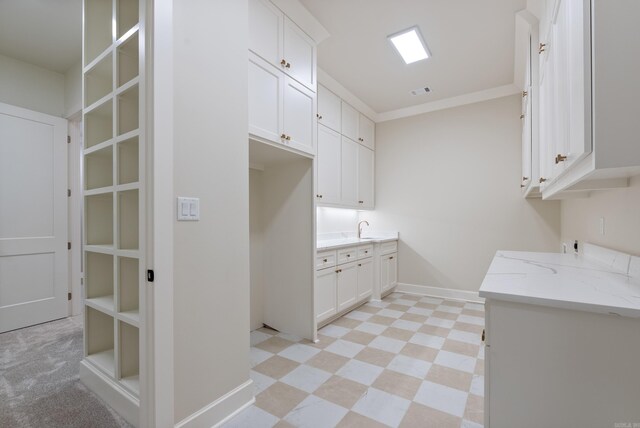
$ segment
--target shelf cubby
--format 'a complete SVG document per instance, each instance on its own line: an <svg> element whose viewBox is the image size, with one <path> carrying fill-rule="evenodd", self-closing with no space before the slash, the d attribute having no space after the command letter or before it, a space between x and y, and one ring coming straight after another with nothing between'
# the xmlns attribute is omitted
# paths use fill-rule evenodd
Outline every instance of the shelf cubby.
<svg viewBox="0 0 640 428"><path fill-rule="evenodd" d="M85 107L87 107L104 97L113 91L113 55L110 53L101 60L101 61L88 71L85 74Z"/></svg>
<svg viewBox="0 0 640 428"><path fill-rule="evenodd" d="M133 392L139 394L139 329L124 322L119 322L119 362L120 376L121 382Z"/></svg>
<svg viewBox="0 0 640 428"><path fill-rule="evenodd" d="M139 284L140 280L139 275L139 263L138 259L126 257L118 257L119 269L118 279L119 301L119 312L126 313L133 317L137 315L139 311Z"/></svg>
<svg viewBox="0 0 640 428"><path fill-rule="evenodd" d="M134 250L139 249L139 204L138 189L124 191L118 192L118 227L119 249Z"/></svg>
<svg viewBox="0 0 640 428"><path fill-rule="evenodd" d="M138 46L139 40L138 33L136 33L118 47L118 66L117 87L120 87L138 76L139 72L139 53Z"/></svg>
<svg viewBox="0 0 640 428"><path fill-rule="evenodd" d="M112 14L112 0L85 0L84 5L84 52L85 66L90 63L112 44L113 40L112 35L112 27L113 23Z"/></svg>
<svg viewBox="0 0 640 428"><path fill-rule="evenodd" d="M139 22L139 0L116 0L117 32L117 39L119 39Z"/></svg>
<svg viewBox="0 0 640 428"><path fill-rule="evenodd" d="M114 269L113 256L106 254L90 252L86 252L85 279L86 298L88 303L95 307L110 311L114 311Z"/></svg>
<svg viewBox="0 0 640 428"><path fill-rule="evenodd" d="M87 196L85 198L86 245L113 246L113 193L102 194Z"/></svg>
<svg viewBox="0 0 640 428"><path fill-rule="evenodd" d="M98 107L85 114L84 118L85 124L85 149L106 141L113 137L113 103L111 99Z"/></svg>
<svg viewBox="0 0 640 428"><path fill-rule="evenodd" d="M109 146L93 152L85 156L85 189L89 190L112 186L113 184L113 148Z"/></svg>
<svg viewBox="0 0 640 428"><path fill-rule="evenodd" d="M118 123L117 127L118 131L118 135L121 135L139 128L139 93L138 86L136 85L131 88L121 93L118 97Z"/></svg>
<svg viewBox="0 0 640 428"><path fill-rule="evenodd" d="M85 327L86 331L85 336L87 339L86 347L87 359L104 371L112 376L115 376L114 339L114 318L90 307L85 307Z"/></svg>
<svg viewBox="0 0 640 428"><path fill-rule="evenodd" d="M137 182L139 181L139 150L138 137L135 137L121 142L117 144L118 184L125 184Z"/></svg>

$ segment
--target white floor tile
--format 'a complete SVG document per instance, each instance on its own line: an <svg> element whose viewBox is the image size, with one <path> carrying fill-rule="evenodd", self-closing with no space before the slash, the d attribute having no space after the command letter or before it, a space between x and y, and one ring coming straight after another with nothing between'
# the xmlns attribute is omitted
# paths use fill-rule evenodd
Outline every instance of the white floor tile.
<svg viewBox="0 0 640 428"><path fill-rule="evenodd" d="M306 362L308 360L315 355L320 352L320 349L306 345L298 343L296 343L277 354L288 359L302 363Z"/></svg>
<svg viewBox="0 0 640 428"><path fill-rule="evenodd" d="M463 417L467 399L467 393L453 388L427 381L424 381L420 387L414 399L414 401L424 405L459 417Z"/></svg>
<svg viewBox="0 0 640 428"><path fill-rule="evenodd" d="M400 319L399 319L393 322L391 327L394 327L406 330L412 331L414 332L418 330L422 325L421 323L411 321Z"/></svg>
<svg viewBox="0 0 640 428"><path fill-rule="evenodd" d="M460 316L459 314L457 321L475 325L484 326L484 319L479 317L472 316L461 314Z"/></svg>
<svg viewBox="0 0 640 428"><path fill-rule="evenodd" d="M400 298L401 299L396 299L394 302L395 304L407 306L411 307L415 305L416 301L412 300L407 300Z"/></svg>
<svg viewBox="0 0 640 428"><path fill-rule="evenodd" d="M425 297L424 297L420 299L420 302L438 305L440 305L444 300L439 298Z"/></svg>
<svg viewBox="0 0 640 428"><path fill-rule="evenodd" d="M255 396L269 387L276 382L276 380L268 376L262 374L251 369L250 373L250 377L253 381L254 388L255 392Z"/></svg>
<svg viewBox="0 0 640 428"><path fill-rule="evenodd" d="M469 303L465 303L465 306L463 306L467 309L479 311L485 311L485 308L483 304Z"/></svg>
<svg viewBox="0 0 640 428"><path fill-rule="evenodd" d="M434 336L418 332L414 334L414 336L408 341L411 343L420 345L425 346L436 349L441 349L446 339L438 336Z"/></svg>
<svg viewBox="0 0 640 428"><path fill-rule="evenodd" d="M364 322L363 323L356 327L355 330L366 332L372 334L378 335L388 328L386 326L374 323Z"/></svg>
<svg viewBox="0 0 640 428"><path fill-rule="evenodd" d="M373 300L369 302L368 301L367 306L371 307L380 308L384 308L390 304L384 301L379 301Z"/></svg>
<svg viewBox="0 0 640 428"><path fill-rule="evenodd" d="M461 426L461 428L483 428L485 427L481 424L476 423L472 421L467 420L463 420Z"/></svg>
<svg viewBox="0 0 640 428"><path fill-rule="evenodd" d="M384 369L381 367L357 360L351 360L344 365L336 374L347 379L349 379L364 385L370 385L374 382Z"/></svg>
<svg viewBox="0 0 640 428"><path fill-rule="evenodd" d="M452 328L455 323L454 321L450 320L443 319L431 316L427 319L426 324L439 327L448 328Z"/></svg>
<svg viewBox="0 0 640 428"><path fill-rule="evenodd" d="M429 316L433 313L433 310L424 308L416 307L412 307L406 312L416 314L418 315Z"/></svg>
<svg viewBox="0 0 640 428"><path fill-rule="evenodd" d="M463 308L445 305L439 305L436 310L438 311L445 312L449 313L460 314Z"/></svg>
<svg viewBox="0 0 640 428"><path fill-rule="evenodd" d="M369 319L373 314L365 312L355 310L345 315L345 319L346 318L362 321L365 321Z"/></svg>
<svg viewBox="0 0 640 428"><path fill-rule="evenodd" d="M404 416L410 405L410 401L395 395L392 395L374 388L369 388L366 395L361 398L354 406L352 410L365 416L392 427L398 426Z"/></svg>
<svg viewBox="0 0 640 428"><path fill-rule="evenodd" d="M274 355L271 353L258 348L252 347L250 349L250 363L252 368L256 366Z"/></svg>
<svg viewBox="0 0 640 428"><path fill-rule="evenodd" d="M452 329L449 333L448 338L452 339L471 344L478 345L481 343L481 335L474 333Z"/></svg>
<svg viewBox="0 0 640 428"><path fill-rule="evenodd" d="M346 334L351 331L350 329L343 327L331 324L329 324L318 331L318 333L323 335L332 337L337 338L344 336Z"/></svg>
<svg viewBox="0 0 640 428"><path fill-rule="evenodd" d="M331 374L322 370L312 367L304 365L301 365L280 379L280 381L301 390L311 393L315 390L332 376Z"/></svg>
<svg viewBox="0 0 640 428"><path fill-rule="evenodd" d="M406 344L406 342L395 339L382 336L378 336L371 342L370 342L368 346L374 348L394 353L398 353Z"/></svg>
<svg viewBox="0 0 640 428"><path fill-rule="evenodd" d="M451 368L469 373L473 373L475 369L476 362L475 358L464 355L441 350L435 358L434 363Z"/></svg>
<svg viewBox="0 0 640 428"><path fill-rule="evenodd" d="M481 346L479 351L478 354L478 359L483 360L485 359L485 347L483 346Z"/></svg>
<svg viewBox="0 0 640 428"><path fill-rule="evenodd" d="M288 340L295 343L296 342L298 342L302 340L302 338L296 335L281 332L277 334L277 336L286 340Z"/></svg>
<svg viewBox="0 0 640 428"><path fill-rule="evenodd" d="M254 346L272 337L272 335L257 330L253 330L255 331L250 332L250 342L251 346Z"/></svg>
<svg viewBox="0 0 640 428"><path fill-rule="evenodd" d="M312 395L311 395L304 400L285 417L285 420L296 427L307 428L323 428L336 426L341 419L345 416L348 410L342 407Z"/></svg>
<svg viewBox="0 0 640 428"><path fill-rule="evenodd" d="M480 375L474 375L472 379L472 382L470 388L470 393L476 395L483 397L484 397L484 392L485 380L484 376Z"/></svg>
<svg viewBox="0 0 640 428"><path fill-rule="evenodd" d="M330 352L350 358L352 358L360 352L366 346L359 344L342 340L337 340L331 344L324 349L329 352Z"/></svg>
<svg viewBox="0 0 640 428"><path fill-rule="evenodd" d="M224 428L244 428L248 427L257 428L271 428L279 422L279 418L265 411L254 405L252 405L237 415L228 422L223 425Z"/></svg>
<svg viewBox="0 0 640 428"><path fill-rule="evenodd" d="M413 358L403 355L397 355L386 368L420 379L424 379L431 366L429 362Z"/></svg>
<svg viewBox="0 0 640 428"><path fill-rule="evenodd" d="M383 309L378 312L378 315L393 318L398 318L405 314L404 313L404 312L388 309Z"/></svg>

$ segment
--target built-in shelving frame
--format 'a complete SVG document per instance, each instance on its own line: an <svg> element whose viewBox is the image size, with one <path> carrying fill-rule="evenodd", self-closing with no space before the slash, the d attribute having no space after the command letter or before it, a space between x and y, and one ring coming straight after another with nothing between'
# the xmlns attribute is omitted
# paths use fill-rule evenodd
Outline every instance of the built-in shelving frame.
<svg viewBox="0 0 640 428"><path fill-rule="evenodd" d="M137 426L143 424L141 409L145 402L145 305L146 281L145 256L146 230L145 181L146 173L145 106L145 22L146 2L142 0L83 0L83 73L84 179L83 186L84 208L83 253L85 270L84 275L84 346L85 356L81 368L81 380L131 423Z"/></svg>

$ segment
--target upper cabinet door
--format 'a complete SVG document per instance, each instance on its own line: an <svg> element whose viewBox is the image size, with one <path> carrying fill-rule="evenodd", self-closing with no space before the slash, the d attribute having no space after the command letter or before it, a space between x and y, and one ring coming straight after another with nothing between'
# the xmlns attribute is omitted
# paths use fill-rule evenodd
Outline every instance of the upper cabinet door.
<svg viewBox="0 0 640 428"><path fill-rule="evenodd" d="M320 84L318 86L318 123L326 126L338 132L341 132L341 99L336 95Z"/></svg>
<svg viewBox="0 0 640 428"><path fill-rule="evenodd" d="M318 203L340 203L341 181L341 134L319 124L318 130L317 169L317 199Z"/></svg>
<svg viewBox="0 0 640 428"><path fill-rule="evenodd" d="M249 0L249 49L253 52L272 64L278 65L283 58L283 48L282 43L283 25L284 17L283 13L268 1L262 0Z"/></svg>
<svg viewBox="0 0 640 428"><path fill-rule="evenodd" d="M341 174L342 178L341 183L341 200L343 205L352 206L354 207L359 206L358 201L358 151L359 145L347 138L342 137L341 164Z"/></svg>
<svg viewBox="0 0 640 428"><path fill-rule="evenodd" d="M361 145L358 145L358 203L359 207L367 209L374 209L374 152L371 150Z"/></svg>
<svg viewBox="0 0 640 428"><path fill-rule="evenodd" d="M316 46L312 39L291 20L285 17L284 26L284 47L283 64L281 64L285 72L298 81L313 91L316 92Z"/></svg>
<svg viewBox="0 0 640 428"><path fill-rule="evenodd" d="M285 78L284 93L284 120L283 131L287 145L304 152L311 154L315 154L315 136L317 128L315 118L316 113L315 102L315 94L308 89L289 77Z"/></svg>
<svg viewBox="0 0 640 428"><path fill-rule="evenodd" d="M250 53L248 65L248 113L249 133L272 141L280 141L280 131L283 126L283 113L281 99L283 95L284 75L267 62L257 56Z"/></svg>
<svg viewBox="0 0 640 428"><path fill-rule="evenodd" d="M359 112L348 104L342 100L341 114L342 118L342 134L354 141L359 141Z"/></svg>
<svg viewBox="0 0 640 428"><path fill-rule="evenodd" d="M375 138L375 123L360 113L359 118L359 142L369 148L373 150L375 149L375 144L374 142Z"/></svg>

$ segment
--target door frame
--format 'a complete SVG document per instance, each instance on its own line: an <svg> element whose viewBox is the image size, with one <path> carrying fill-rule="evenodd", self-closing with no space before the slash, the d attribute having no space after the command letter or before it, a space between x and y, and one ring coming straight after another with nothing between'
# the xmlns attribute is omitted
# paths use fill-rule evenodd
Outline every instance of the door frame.
<svg viewBox="0 0 640 428"><path fill-rule="evenodd" d="M69 290L71 297L68 316L77 316L83 313L83 303L84 295L83 284L84 278L82 260L82 248L83 188L83 169L82 154L83 146L82 123L82 111L67 116L68 126L68 188L70 192L68 203L68 240L71 244L71 249L69 253Z"/></svg>

